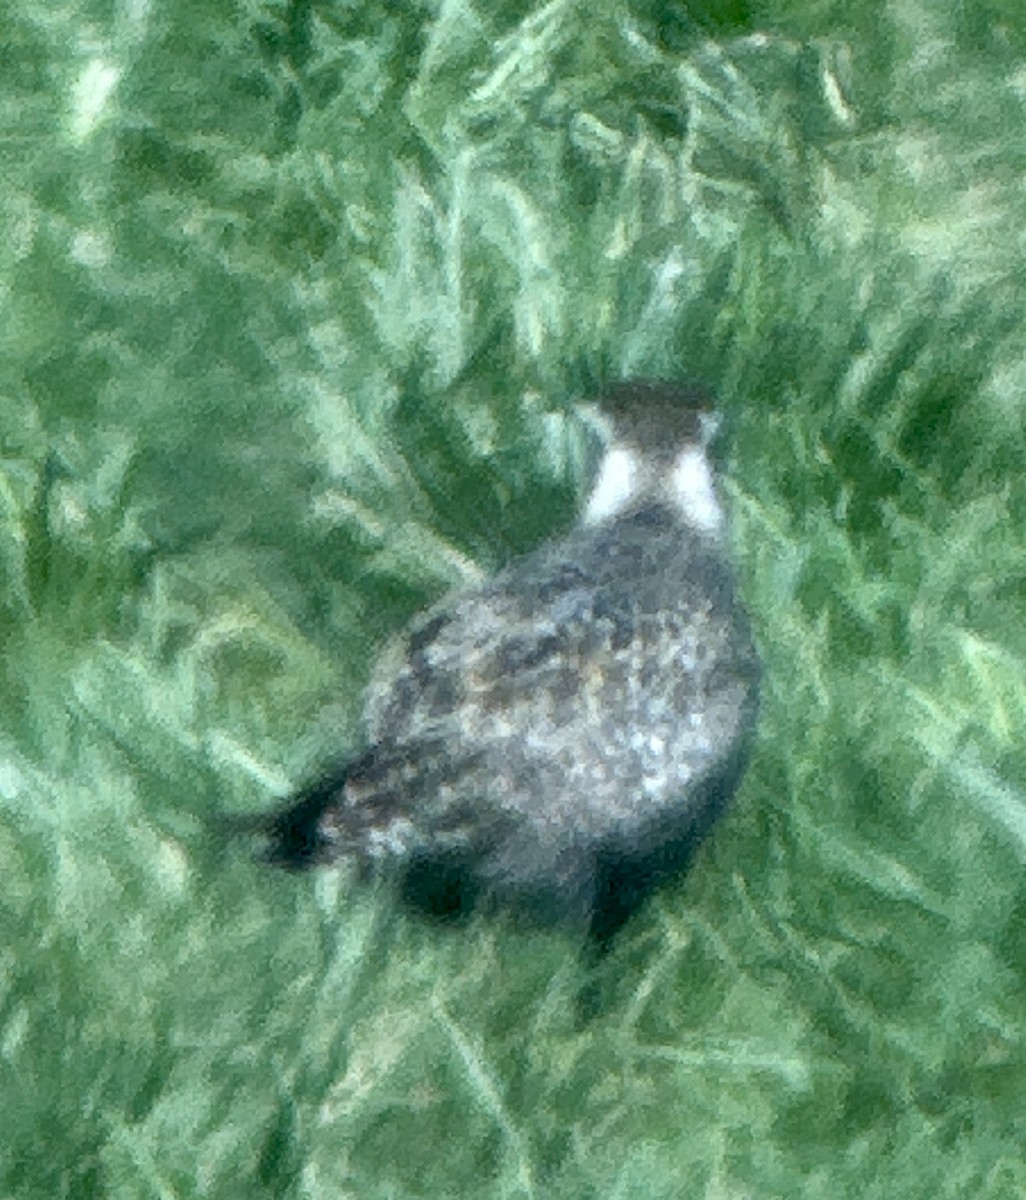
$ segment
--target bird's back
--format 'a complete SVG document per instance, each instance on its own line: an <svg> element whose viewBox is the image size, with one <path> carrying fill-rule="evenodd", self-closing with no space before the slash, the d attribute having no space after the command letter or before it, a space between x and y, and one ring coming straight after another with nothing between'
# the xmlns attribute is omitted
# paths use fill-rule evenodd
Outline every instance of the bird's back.
<svg viewBox="0 0 1026 1200"><path fill-rule="evenodd" d="M501 891L587 891L597 853L643 856L675 833L698 832L711 801L700 789L735 756L754 719L757 672L748 629L736 607L729 569L714 548L661 507L648 507L574 534L519 561L479 589L452 598L412 628L371 702L370 752L347 776L345 805L327 816L343 825L367 821L377 849L426 853L475 848L488 885Z"/></svg>
<svg viewBox="0 0 1026 1200"><path fill-rule="evenodd" d="M459 879L547 918L585 918L601 939L614 929L649 888L681 865L724 806L740 775L756 714L759 666L746 621L738 606L707 462L698 449L675 457L637 437L632 444L665 472L634 471L643 484L640 495L624 505L609 469L592 495L604 497L568 535L518 560L483 585L451 596L418 620L383 660L383 668L369 694L366 754L308 788L273 825L278 860L300 864L348 857L362 863L390 860L428 882L446 878L454 863ZM665 394L641 392L648 414L688 434L695 422L676 415ZM612 451L605 466L634 461Z"/></svg>

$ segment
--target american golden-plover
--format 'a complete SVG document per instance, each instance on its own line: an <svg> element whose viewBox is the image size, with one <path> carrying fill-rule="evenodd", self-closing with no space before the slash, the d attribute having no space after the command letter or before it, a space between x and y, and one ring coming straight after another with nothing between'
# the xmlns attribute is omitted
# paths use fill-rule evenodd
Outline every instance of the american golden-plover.
<svg viewBox="0 0 1026 1200"><path fill-rule="evenodd" d="M636 381L617 385L595 405L607 436L605 453L578 523L569 533L516 560L483 585L451 594L413 623L368 704L367 750L344 767L317 778L269 823L272 860L293 868L347 860L394 869L408 897L440 911L496 901L540 921L576 923L604 944L652 887L685 866L694 848L723 810L743 771L757 710L759 664L746 620L736 598L714 470L707 452L713 413L703 393L669 384Z"/></svg>

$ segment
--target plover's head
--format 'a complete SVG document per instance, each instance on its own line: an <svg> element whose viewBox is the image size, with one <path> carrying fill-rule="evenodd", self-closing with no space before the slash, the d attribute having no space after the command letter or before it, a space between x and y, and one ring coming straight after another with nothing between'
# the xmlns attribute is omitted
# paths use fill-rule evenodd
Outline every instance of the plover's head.
<svg viewBox="0 0 1026 1200"><path fill-rule="evenodd" d="M617 384L592 406L580 406L589 418L602 427L608 443L583 516L587 523L599 523L647 503L660 503L676 511L687 525L712 537L721 531L725 519L715 491L713 467L707 450L719 424L710 396L701 389L659 382L635 381Z"/></svg>

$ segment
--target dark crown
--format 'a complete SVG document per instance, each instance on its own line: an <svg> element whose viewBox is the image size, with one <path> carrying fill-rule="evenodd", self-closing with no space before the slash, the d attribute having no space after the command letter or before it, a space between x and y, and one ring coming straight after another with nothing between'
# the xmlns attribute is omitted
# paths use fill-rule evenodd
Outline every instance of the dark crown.
<svg viewBox="0 0 1026 1200"><path fill-rule="evenodd" d="M708 392L698 386L644 380L616 383L597 400L598 408L612 420L614 440L648 455L675 455L685 445L706 443L709 432L708 423L714 411L713 399Z"/></svg>

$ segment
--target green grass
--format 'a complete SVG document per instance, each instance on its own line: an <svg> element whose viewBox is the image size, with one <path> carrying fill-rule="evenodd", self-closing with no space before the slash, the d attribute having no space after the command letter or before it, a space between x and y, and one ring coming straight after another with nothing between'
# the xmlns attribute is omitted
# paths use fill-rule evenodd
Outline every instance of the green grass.
<svg viewBox="0 0 1026 1200"><path fill-rule="evenodd" d="M1017 5L766 3L333 4L165 0L122 6L34 0L4 18L0 214L0 924L0 1196L415 1198L1011 1197L1023 1194L1026 946L1026 445L1024 423L1026 29ZM758 748L735 807L687 877L645 906L596 969L561 932L524 933L500 918L442 930L403 913L387 890L336 872L298 879L269 872L223 830L236 817L269 809L318 762L359 746L363 687L381 645L425 602L567 525L586 481L588 454L564 413L567 400L626 373L700 378L717 390L727 417L736 558L767 666ZM580 994L601 995L592 1020L580 1020Z"/></svg>

